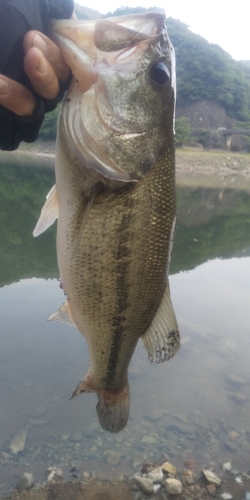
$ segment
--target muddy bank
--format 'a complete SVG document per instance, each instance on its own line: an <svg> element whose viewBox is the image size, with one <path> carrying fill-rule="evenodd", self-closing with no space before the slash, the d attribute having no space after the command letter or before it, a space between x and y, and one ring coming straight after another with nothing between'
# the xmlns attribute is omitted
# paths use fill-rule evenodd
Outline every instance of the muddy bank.
<svg viewBox="0 0 250 500"><path fill-rule="evenodd" d="M229 151L214 150L206 151L199 149L188 148L184 149L176 149L176 162L177 180L185 174L192 177L195 175L209 177L215 176L226 177L232 177L239 175L250 179L250 154L236 153L232 153ZM17 151L10 153L12 155L27 155L39 157L47 157L54 158L55 152L55 142L46 142L38 141L33 144L22 144Z"/></svg>

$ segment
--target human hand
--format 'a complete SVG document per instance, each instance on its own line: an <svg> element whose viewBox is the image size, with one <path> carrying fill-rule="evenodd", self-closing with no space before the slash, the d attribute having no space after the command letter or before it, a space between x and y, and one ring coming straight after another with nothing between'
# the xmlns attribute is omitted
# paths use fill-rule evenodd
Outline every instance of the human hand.
<svg viewBox="0 0 250 500"><path fill-rule="evenodd" d="M23 44L25 56L24 61L24 69L30 81L32 87L38 95L47 100L51 100L56 98L60 91L60 83L66 83L71 72L62 57L60 49L47 37L42 33L33 30L26 33ZM31 116L35 111L37 104L35 96L25 87L16 81L0 74L0 104L16 114L18 116Z"/></svg>

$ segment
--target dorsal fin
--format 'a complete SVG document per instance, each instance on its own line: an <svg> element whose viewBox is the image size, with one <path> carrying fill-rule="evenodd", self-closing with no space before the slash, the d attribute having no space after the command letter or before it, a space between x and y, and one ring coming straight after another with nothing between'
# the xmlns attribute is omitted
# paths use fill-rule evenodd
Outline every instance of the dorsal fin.
<svg viewBox="0 0 250 500"><path fill-rule="evenodd" d="M75 323L71 315L70 308L69 310L68 300L66 300L62 306L53 314L48 318L48 321L57 321L66 324L70 326L76 327Z"/></svg>
<svg viewBox="0 0 250 500"><path fill-rule="evenodd" d="M35 237L43 233L47 228L51 226L58 217L59 209L57 189L56 185L54 185L47 195L45 203L41 211L39 219L33 232L33 236Z"/></svg>
<svg viewBox="0 0 250 500"><path fill-rule="evenodd" d="M167 285L158 309L148 329L142 337L143 344L148 353L149 361L157 363L160 363L170 359L178 352L180 345L180 336L178 327L170 296L169 287Z"/></svg>

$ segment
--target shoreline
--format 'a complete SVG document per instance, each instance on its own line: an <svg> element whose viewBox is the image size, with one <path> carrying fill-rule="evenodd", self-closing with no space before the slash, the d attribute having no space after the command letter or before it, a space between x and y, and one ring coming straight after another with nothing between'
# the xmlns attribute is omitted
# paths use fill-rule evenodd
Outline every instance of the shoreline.
<svg viewBox="0 0 250 500"><path fill-rule="evenodd" d="M206 150L195 148L178 148L176 151L176 178L177 184L184 187L199 186L215 188L232 188L250 191L250 154L233 152L220 150ZM22 144L18 150L10 152L0 152L0 161L3 160L9 163L14 159L23 161L28 158L29 165L33 160L35 165L39 162L44 161L47 166L53 167L53 160L55 157L55 142L48 142L37 141L32 144Z"/></svg>

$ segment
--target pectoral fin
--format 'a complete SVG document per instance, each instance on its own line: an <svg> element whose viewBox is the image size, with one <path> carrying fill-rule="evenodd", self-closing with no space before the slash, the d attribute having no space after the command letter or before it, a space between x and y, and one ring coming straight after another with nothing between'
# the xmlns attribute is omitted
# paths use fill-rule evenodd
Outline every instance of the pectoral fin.
<svg viewBox="0 0 250 500"><path fill-rule="evenodd" d="M66 300L62 306L53 314L48 318L48 321L57 321L66 324L70 326L76 327L76 326L72 317L71 314L68 303L68 300Z"/></svg>
<svg viewBox="0 0 250 500"><path fill-rule="evenodd" d="M178 327L170 296L168 284L167 286L155 316L146 332L142 337L143 344L148 353L149 361L157 363L160 363L170 359L178 352L180 345L180 336Z"/></svg>
<svg viewBox="0 0 250 500"><path fill-rule="evenodd" d="M57 189L56 185L54 185L47 195L45 203L41 211L41 213L35 228L33 232L33 236L35 237L43 233L47 228L51 226L58 217L59 209Z"/></svg>

